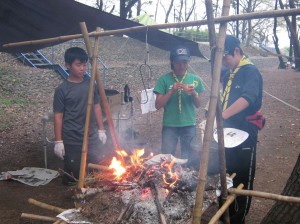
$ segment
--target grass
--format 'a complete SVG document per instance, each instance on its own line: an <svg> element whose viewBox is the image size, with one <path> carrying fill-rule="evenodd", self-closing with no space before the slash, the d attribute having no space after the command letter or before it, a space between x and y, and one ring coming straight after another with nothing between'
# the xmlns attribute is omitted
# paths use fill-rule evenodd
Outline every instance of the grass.
<svg viewBox="0 0 300 224"><path fill-rule="evenodd" d="M13 70L3 69L5 68L0 68L0 121L1 119L0 126L0 131L7 130L13 128L13 124L16 117L16 112L20 111L24 106L31 103L30 99L29 99L22 97L14 96L13 89L14 84L16 84L15 73Z"/></svg>

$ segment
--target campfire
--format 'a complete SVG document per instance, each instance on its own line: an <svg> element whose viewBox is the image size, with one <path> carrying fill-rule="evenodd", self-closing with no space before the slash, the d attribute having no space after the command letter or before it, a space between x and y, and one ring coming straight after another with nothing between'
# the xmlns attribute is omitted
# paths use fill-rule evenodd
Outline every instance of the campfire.
<svg viewBox="0 0 300 224"><path fill-rule="evenodd" d="M160 223L188 223L191 219L195 198L195 192L197 184L198 172L186 166L186 160L176 158L169 154L160 154L155 156L151 153L145 157L145 149L134 149L130 156L125 150L120 150L116 152L117 155L110 160L109 164L98 166L99 170L94 170L87 178L85 183L87 187L81 192L76 192L75 197L76 207L80 208L81 212L86 219L93 223L147 223L151 224ZM213 177L208 177L203 208L205 210L211 205L217 202L216 190L218 185L219 179L218 175ZM97 169L97 165L89 166Z"/></svg>

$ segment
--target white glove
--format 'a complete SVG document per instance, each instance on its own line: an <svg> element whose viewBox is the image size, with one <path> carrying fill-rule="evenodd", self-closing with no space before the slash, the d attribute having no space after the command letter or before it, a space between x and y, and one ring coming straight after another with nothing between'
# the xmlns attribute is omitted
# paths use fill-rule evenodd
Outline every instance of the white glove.
<svg viewBox="0 0 300 224"><path fill-rule="evenodd" d="M63 141L55 141L55 143L54 152L56 156L63 160L64 159L65 151Z"/></svg>
<svg viewBox="0 0 300 224"><path fill-rule="evenodd" d="M107 137L105 133L107 131L103 130L98 130L99 138L103 144L105 144L107 139Z"/></svg>

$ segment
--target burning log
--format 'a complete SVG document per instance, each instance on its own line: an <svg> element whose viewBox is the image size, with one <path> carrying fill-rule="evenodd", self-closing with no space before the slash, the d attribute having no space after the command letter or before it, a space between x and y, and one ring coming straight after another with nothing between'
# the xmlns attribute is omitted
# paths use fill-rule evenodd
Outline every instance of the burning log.
<svg viewBox="0 0 300 224"><path fill-rule="evenodd" d="M104 171L108 171L110 169L108 167L100 165L89 163L88 166L89 167L87 168L100 170Z"/></svg>

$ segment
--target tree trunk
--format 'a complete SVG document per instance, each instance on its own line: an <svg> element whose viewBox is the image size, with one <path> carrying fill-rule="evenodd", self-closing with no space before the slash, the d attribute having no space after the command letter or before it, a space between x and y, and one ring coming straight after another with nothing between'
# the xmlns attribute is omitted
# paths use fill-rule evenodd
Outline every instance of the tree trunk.
<svg viewBox="0 0 300 224"><path fill-rule="evenodd" d="M300 204L286 203L279 201L277 201L270 210L264 218L261 223L264 224L299 224L300 222ZM300 197L300 155L299 153L298 159L290 176L282 193L282 195L298 197Z"/></svg>
<svg viewBox="0 0 300 224"><path fill-rule="evenodd" d="M126 10L126 3L125 5L126 0L120 0L120 17L122 18L126 18L127 16L127 14L125 10Z"/></svg>
<svg viewBox="0 0 300 224"><path fill-rule="evenodd" d="M132 10L131 9L134 5L134 4L138 2L140 0L132 0L128 1L124 0L120 0L120 17L126 19L128 14L130 14L129 16L130 18L132 14ZM128 2L127 4L126 6L126 2Z"/></svg>
<svg viewBox="0 0 300 224"><path fill-rule="evenodd" d="M137 16L139 16L141 12L141 0L138 0L137 9Z"/></svg>
<svg viewBox="0 0 300 224"><path fill-rule="evenodd" d="M300 46L298 38L297 27L297 20L296 16L292 16L292 20L291 25L292 26L294 31L295 31L295 35L292 40L293 40L295 61L295 68L299 70L300 70L300 58L299 60L300 54ZM295 5L295 1L293 0L289 0L290 9L291 8L296 8Z"/></svg>
<svg viewBox="0 0 300 224"><path fill-rule="evenodd" d="M294 53L295 69L300 70L300 45L298 39L297 29L294 28L291 21L290 20L286 15L284 18L290 31L291 37L291 41L293 45L294 49ZM282 0L279 0L279 2L281 9L284 9L284 6Z"/></svg>
<svg viewBox="0 0 300 224"><path fill-rule="evenodd" d="M277 19L278 18L274 17L274 21L273 34L274 34L273 39L275 48L278 55L281 55L280 48L279 50L278 43L278 39L276 29L277 31ZM282 56L278 56L279 62L279 67L277 68L281 69L285 69L286 68L286 64L285 66ZM278 6L278 0L276 0L275 5L275 10L277 10Z"/></svg>
<svg viewBox="0 0 300 224"><path fill-rule="evenodd" d="M171 0L169 8L167 11L165 21L165 23L168 23L168 18L173 6L174 0Z"/></svg>

